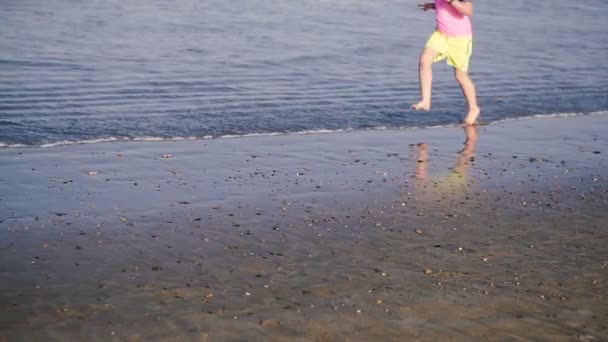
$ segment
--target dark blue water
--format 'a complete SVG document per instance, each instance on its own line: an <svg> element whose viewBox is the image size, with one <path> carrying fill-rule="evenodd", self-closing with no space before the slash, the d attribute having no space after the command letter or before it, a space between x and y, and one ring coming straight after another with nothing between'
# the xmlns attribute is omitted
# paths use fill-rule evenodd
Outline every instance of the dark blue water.
<svg viewBox="0 0 608 342"><path fill-rule="evenodd" d="M435 66L433 106L431 113L410 112L409 104L418 98L417 57L434 25L433 14L418 11L415 0L232 0L0 0L0 146L49 144L113 138L186 138L263 133L442 125L459 122L466 107L449 68L442 63ZM471 74L477 84L484 122L547 113L583 113L608 110L608 41L606 25L608 6L607 0L566 0L534 1L513 0L507 1L475 1L474 29L476 34Z"/></svg>

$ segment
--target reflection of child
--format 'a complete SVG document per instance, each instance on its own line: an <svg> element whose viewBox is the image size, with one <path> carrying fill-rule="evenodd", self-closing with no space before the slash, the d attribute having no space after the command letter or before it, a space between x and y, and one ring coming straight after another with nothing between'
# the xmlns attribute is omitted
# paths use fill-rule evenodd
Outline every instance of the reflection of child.
<svg viewBox="0 0 608 342"><path fill-rule="evenodd" d="M416 185L420 186L422 189L427 188L427 185L433 185L432 192L442 196L449 192L454 192L462 194L468 185L469 179L469 170L471 163L471 159L474 155L474 150L478 137L476 128L472 125L464 125L464 131L466 139L463 148L460 152L455 165L451 168L449 173L445 174L442 171L441 176L429 177L428 165L429 159L428 147L426 143L420 143L416 145L417 149L415 177L416 179Z"/></svg>
<svg viewBox="0 0 608 342"><path fill-rule="evenodd" d="M443 59L450 65L454 67L454 75L462 91L468 106L468 112L463 120L466 125L474 125L480 113L480 109L477 104L475 87L468 74L469 61L472 51L472 31L470 17L472 15L473 5L470 0L435 0L435 2L420 4L421 9L425 11L432 9L436 11L436 29L427 42L420 56L419 65L419 75L421 99L418 103L412 105L412 109L427 111L431 108L432 64Z"/></svg>

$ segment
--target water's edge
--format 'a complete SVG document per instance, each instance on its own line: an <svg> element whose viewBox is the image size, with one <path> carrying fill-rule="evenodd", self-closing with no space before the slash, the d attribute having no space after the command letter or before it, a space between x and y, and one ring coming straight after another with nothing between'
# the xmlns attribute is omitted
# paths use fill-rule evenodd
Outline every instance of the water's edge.
<svg viewBox="0 0 608 342"><path fill-rule="evenodd" d="M130 138L111 137L107 138L76 141L66 141L54 143L38 145L10 144L0 143L0 150L36 148L47 148L62 147L74 145L97 144L119 142L163 142L194 141L224 139L232 139L258 137L287 136L292 135L307 135L330 134L363 131L399 131L432 129L458 127L461 124L450 124L448 125L441 125L405 127L375 127L367 129L356 129L352 128L331 130L332 129L309 130L294 132L283 132L253 133L238 135L206 136L200 137L174 137L170 138L145 136ZM598 111L587 113L566 113L540 114L522 117L508 118L482 123L482 125L495 125L512 122L539 119L553 119L568 118L582 116L600 116L604 115L608 116L608 111Z"/></svg>

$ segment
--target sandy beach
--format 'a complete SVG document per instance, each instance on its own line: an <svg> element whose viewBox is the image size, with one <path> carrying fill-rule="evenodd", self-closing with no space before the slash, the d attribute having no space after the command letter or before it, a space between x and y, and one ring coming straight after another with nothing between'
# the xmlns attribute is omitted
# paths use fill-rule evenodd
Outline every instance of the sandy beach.
<svg viewBox="0 0 608 342"><path fill-rule="evenodd" d="M535 340L606 340L608 336L608 138L608 114L514 120L466 130L460 127L354 132L169 142L120 142L48 148L2 149L0 157L0 341L278 341Z"/></svg>

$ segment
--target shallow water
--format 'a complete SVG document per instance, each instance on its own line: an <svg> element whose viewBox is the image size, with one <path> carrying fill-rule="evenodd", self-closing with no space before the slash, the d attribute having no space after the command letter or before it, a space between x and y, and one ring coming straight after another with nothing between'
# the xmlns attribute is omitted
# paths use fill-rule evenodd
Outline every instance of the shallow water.
<svg viewBox="0 0 608 342"><path fill-rule="evenodd" d="M419 12L414 1L303 0L282 2L269 0L229 1L104 1L3 1L0 5L0 145L37 145L114 138L187 138L260 133L442 125L456 123L466 108L448 67L436 66L434 108L428 115L411 112L407 106L417 98L417 55L434 26L433 14ZM476 38L471 72L478 86L485 121L545 113L588 112L608 109L608 66L599 59L608 52L604 21L608 14L608 4L603 0L533 2L518 0L500 3L477 1L474 23Z"/></svg>

